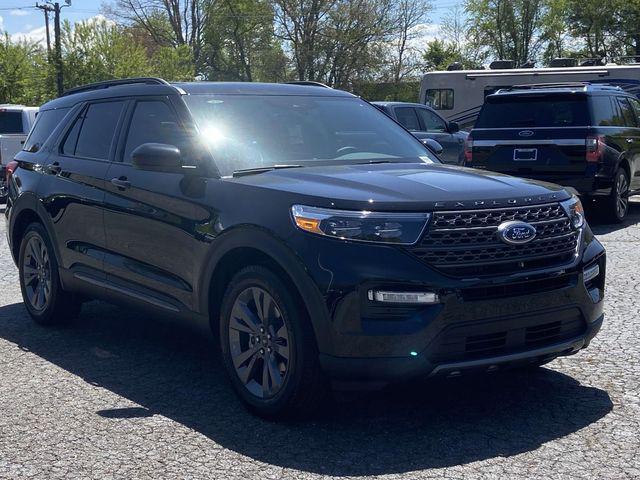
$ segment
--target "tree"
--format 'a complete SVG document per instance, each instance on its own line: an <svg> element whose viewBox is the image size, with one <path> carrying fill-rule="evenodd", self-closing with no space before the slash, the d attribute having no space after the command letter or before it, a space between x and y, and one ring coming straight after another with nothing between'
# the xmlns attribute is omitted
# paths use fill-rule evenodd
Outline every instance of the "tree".
<svg viewBox="0 0 640 480"><path fill-rule="evenodd" d="M468 0L465 4L465 10L468 17L468 32L472 43L501 59L512 59L518 66L537 56L542 45L541 36L543 0Z"/></svg>
<svg viewBox="0 0 640 480"><path fill-rule="evenodd" d="M115 0L115 6L105 8L109 14L114 18L129 25L135 25L147 31L157 45L179 47L186 45L190 48L194 64L199 73L201 50L202 52L204 27L208 22L205 0Z"/></svg>
<svg viewBox="0 0 640 480"><path fill-rule="evenodd" d="M0 103L11 103L38 104L52 95L51 69L47 67L46 53L38 44L25 41L13 42L6 31L0 38Z"/></svg>

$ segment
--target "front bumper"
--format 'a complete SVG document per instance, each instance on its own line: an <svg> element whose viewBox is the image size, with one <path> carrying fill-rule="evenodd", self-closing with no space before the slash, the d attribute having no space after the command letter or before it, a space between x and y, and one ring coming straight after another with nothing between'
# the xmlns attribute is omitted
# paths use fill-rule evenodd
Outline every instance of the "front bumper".
<svg viewBox="0 0 640 480"><path fill-rule="evenodd" d="M489 371L504 368L509 365L532 363L574 353L587 346L599 330L603 320L603 303L606 260L604 249L587 228L578 261L568 266L509 275L464 279L449 277L426 265L415 257L394 247L334 241L308 236L294 248L300 253L327 306L326 321L314 323L314 328L323 330L321 337L328 340L319 344L321 366L331 378L345 380L389 381L438 375L454 375L469 371ZM417 306L375 304L366 297L371 288L386 290L435 291L441 300L438 304ZM597 279L584 284L583 269L599 263L600 273Z"/></svg>

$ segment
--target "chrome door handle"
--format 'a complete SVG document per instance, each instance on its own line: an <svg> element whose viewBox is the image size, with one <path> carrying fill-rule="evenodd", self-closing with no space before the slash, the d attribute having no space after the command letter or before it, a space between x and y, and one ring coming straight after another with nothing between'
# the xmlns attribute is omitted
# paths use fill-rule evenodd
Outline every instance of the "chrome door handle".
<svg viewBox="0 0 640 480"><path fill-rule="evenodd" d="M120 177L118 178L113 178L110 180L111 184L112 184L118 188L118 189L123 190L127 189L131 187L131 183L128 181L126 177Z"/></svg>
<svg viewBox="0 0 640 480"><path fill-rule="evenodd" d="M633 138L626 138L626 142L628 143L632 143L633 142Z"/></svg>
<svg viewBox="0 0 640 480"><path fill-rule="evenodd" d="M55 162L46 166L46 171L51 174L55 175L59 175L62 171L62 167L57 163L59 162Z"/></svg>

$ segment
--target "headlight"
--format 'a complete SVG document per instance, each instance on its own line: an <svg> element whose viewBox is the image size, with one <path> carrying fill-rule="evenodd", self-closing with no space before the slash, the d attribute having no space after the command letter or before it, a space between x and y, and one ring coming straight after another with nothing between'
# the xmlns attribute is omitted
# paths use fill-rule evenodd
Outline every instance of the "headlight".
<svg viewBox="0 0 640 480"><path fill-rule="evenodd" d="M573 196L571 199L561 202L561 205L567 214L571 221L573 227L577 229L581 228L585 222L585 218L583 206L577 196Z"/></svg>
<svg viewBox="0 0 640 480"><path fill-rule="evenodd" d="M311 233L342 239L372 242L402 244L408 245L416 243L420 237L430 217L429 213L390 213L378 212L337 210L298 205L294 205L291 209L293 219L298 228Z"/></svg>

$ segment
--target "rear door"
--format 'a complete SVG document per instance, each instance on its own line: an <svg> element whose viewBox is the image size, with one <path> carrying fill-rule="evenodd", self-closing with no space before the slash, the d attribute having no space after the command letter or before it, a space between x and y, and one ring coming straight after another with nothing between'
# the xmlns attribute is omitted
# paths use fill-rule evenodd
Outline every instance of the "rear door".
<svg viewBox="0 0 640 480"><path fill-rule="evenodd" d="M471 166L514 175L553 181L559 183L566 179L584 176L587 172L586 151L585 143L590 123L587 96L577 93L546 93L518 95L514 94L489 96L479 116L476 126L471 134L473 141L473 152Z"/></svg>
<svg viewBox="0 0 640 480"><path fill-rule="evenodd" d="M52 149L42 168L44 175L38 187L38 193L49 216L60 251L61 267L72 271L77 277L87 281L102 279L105 244L103 213L105 190L104 178L114 153L116 133L120 126L127 102L120 100L89 103L76 110L76 116L69 124Z"/></svg>
<svg viewBox="0 0 640 480"><path fill-rule="evenodd" d="M624 129L620 131L621 135L619 142L626 153L625 156L629 163L631 176L630 181L630 189L635 190L640 188L640 103L637 99L629 97L617 97L618 104L620 108Z"/></svg>

